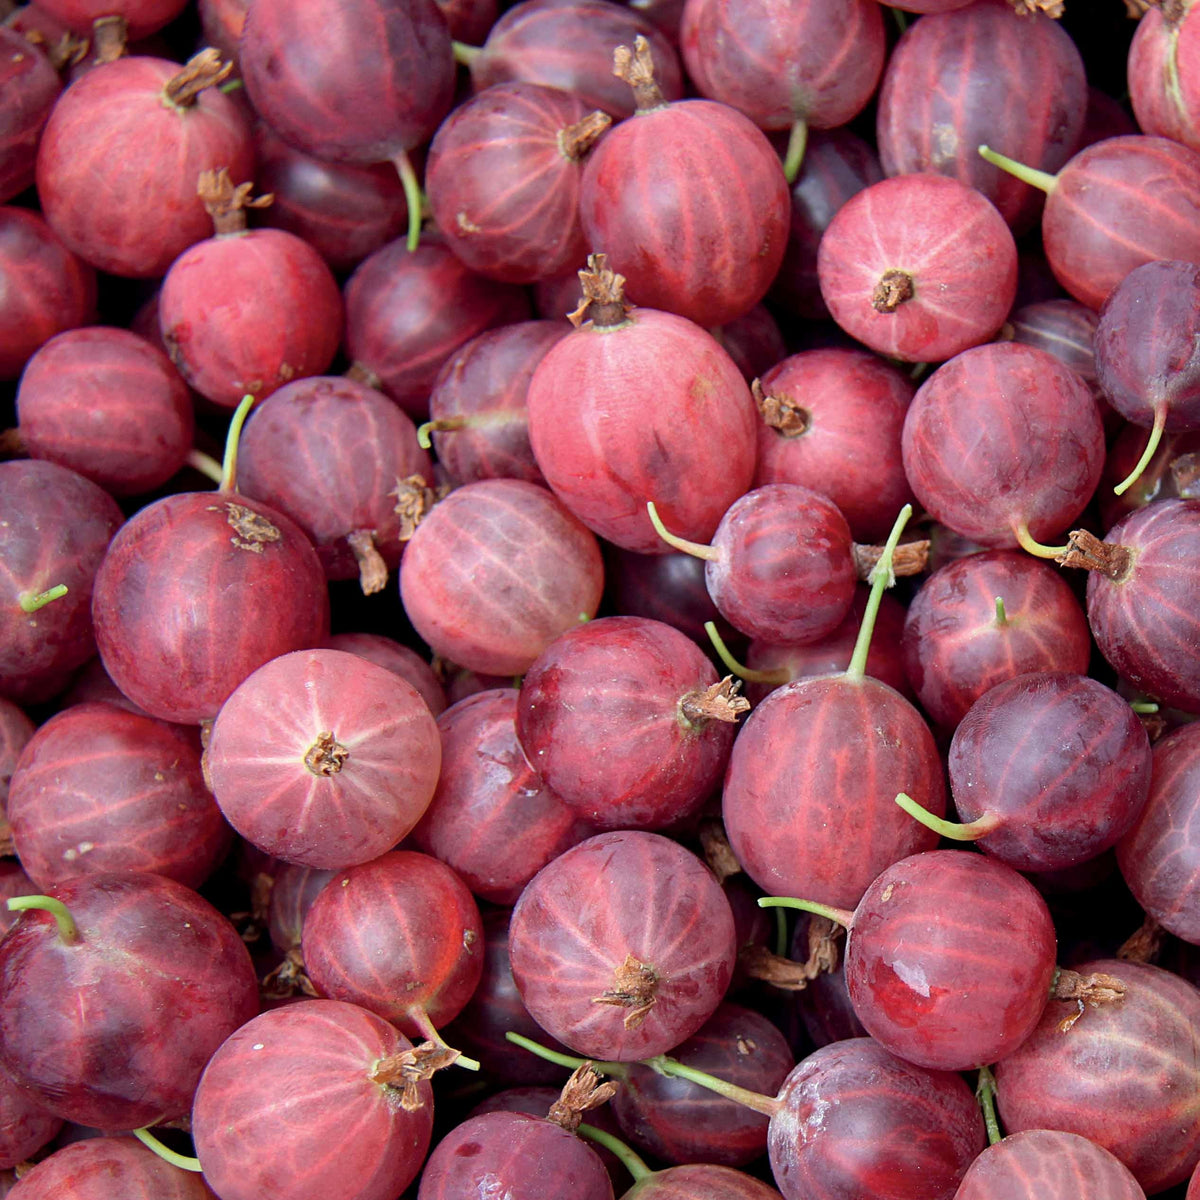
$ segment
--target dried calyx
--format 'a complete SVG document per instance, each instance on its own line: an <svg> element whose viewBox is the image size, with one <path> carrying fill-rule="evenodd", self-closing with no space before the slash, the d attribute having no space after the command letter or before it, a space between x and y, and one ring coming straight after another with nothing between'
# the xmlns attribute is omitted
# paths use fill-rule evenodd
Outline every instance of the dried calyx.
<svg viewBox="0 0 1200 1200"><path fill-rule="evenodd" d="M640 962L630 953L621 965L614 969L613 985L600 995L592 998L592 1003L627 1008L623 1023L625 1030L636 1030L643 1022L656 1002L659 976L651 965Z"/></svg>
<svg viewBox="0 0 1200 1200"><path fill-rule="evenodd" d="M920 574L927 569L930 546L928 539L901 543L896 546L892 556L891 571L893 578ZM884 546L853 543L851 548L858 578L863 581L870 581L872 572L883 554Z"/></svg>
<svg viewBox="0 0 1200 1200"><path fill-rule="evenodd" d="M405 542L411 539L422 521L438 500L444 498L450 489L435 489L430 487L423 475L416 474L397 481L397 487L390 493L396 500L393 512L400 518L400 527L397 536L399 541Z"/></svg>
<svg viewBox="0 0 1200 1200"><path fill-rule="evenodd" d="M626 45L618 46L614 52L613 74L629 85L633 90L637 113L643 113L666 107L667 103L662 94L655 79L653 57L649 43L644 36L638 35L635 40L633 52Z"/></svg>
<svg viewBox="0 0 1200 1200"><path fill-rule="evenodd" d="M426 1041L417 1046L381 1060L375 1067L370 1076L373 1082L384 1085L398 1092L400 1105L406 1111L417 1111L423 1104L419 1089L419 1084L430 1079L435 1072L454 1064L461 1056L460 1052L447 1046L430 1041Z"/></svg>
<svg viewBox="0 0 1200 1200"><path fill-rule="evenodd" d="M548 1119L569 1132L577 1131L584 1113L605 1103L617 1092L618 1084L612 1081L601 1082L602 1078L590 1061L574 1070L564 1086L559 1097L549 1109Z"/></svg>
<svg viewBox="0 0 1200 1200"><path fill-rule="evenodd" d="M1123 582L1131 569L1133 556L1128 548L1103 541L1086 530L1075 530L1069 535L1067 549L1055 559L1060 565L1099 572L1115 582Z"/></svg>
<svg viewBox="0 0 1200 1200"><path fill-rule="evenodd" d="M633 306L626 302L624 296L625 278L609 269L607 255L600 253L589 255L587 269L579 271L578 275L583 295L578 306L568 317L574 327L579 328L587 321L593 328L604 329L616 328L626 324Z"/></svg>
<svg viewBox="0 0 1200 1200"><path fill-rule="evenodd" d="M1064 11L1064 0L1010 0L1011 5L1018 16L1027 16L1042 15L1054 19L1062 18Z"/></svg>
<svg viewBox="0 0 1200 1200"><path fill-rule="evenodd" d="M190 59L179 73L171 78L164 87L164 96L167 102L178 107L190 107L195 104L200 93L210 87L220 85L232 74L233 62L222 62L219 52L211 48L206 48Z"/></svg>
<svg viewBox="0 0 1200 1200"><path fill-rule="evenodd" d="M356 560L359 570L360 587L364 595L371 595L383 590L387 583L388 571L386 563L375 544L373 531L368 529L354 530L346 536L346 540Z"/></svg>
<svg viewBox="0 0 1200 1200"><path fill-rule="evenodd" d="M803 990L820 975L836 970L840 956L838 941L844 936L844 929L828 918L814 915L810 918L808 929L808 958L802 963L773 953L764 946L756 943L745 946L738 955L739 966L749 977L763 981L783 990L796 991Z"/></svg>
<svg viewBox="0 0 1200 1200"><path fill-rule="evenodd" d="M230 540L233 545L240 549L259 554L263 553L264 545L278 542L283 538L280 530L265 516L243 505L228 501L224 506L227 511L227 523L234 532ZM217 511L219 506L210 506L210 511Z"/></svg>
<svg viewBox="0 0 1200 1200"><path fill-rule="evenodd" d="M200 173L197 192L214 223L214 230L218 236L243 232L246 228L246 210L253 208L264 208L273 203L273 194L268 194L252 199L251 194L254 185L251 181L234 186L227 167Z"/></svg>
<svg viewBox="0 0 1200 1200"><path fill-rule="evenodd" d="M349 751L345 746L338 742L331 731L324 731L319 733L303 758L304 765L312 774L325 777L333 776L342 770L349 756Z"/></svg>
<svg viewBox="0 0 1200 1200"><path fill-rule="evenodd" d="M730 675L705 689L687 693L679 702L680 712L687 723L694 727L702 727L709 719L733 723L750 708L749 701L737 694L742 683Z"/></svg>
<svg viewBox="0 0 1200 1200"><path fill-rule="evenodd" d="M232 912L228 916L244 943L253 944L260 941L269 923L269 911L271 894L274 887L274 877L266 872L260 871L255 876L250 886L250 909ZM210 778L207 771L207 754L201 759L205 772L205 782L211 792Z"/></svg>
<svg viewBox="0 0 1200 1200"><path fill-rule="evenodd" d="M697 832L702 849L705 861L720 883L732 876L741 873L743 869L730 844L721 819L717 817L707 817L700 820Z"/></svg>
<svg viewBox="0 0 1200 1200"><path fill-rule="evenodd" d="M1147 914L1142 924L1118 949L1116 957L1124 961L1151 963L1157 958L1166 940L1167 932L1153 917Z"/></svg>
<svg viewBox="0 0 1200 1200"><path fill-rule="evenodd" d="M560 129L557 135L558 146L564 157L576 161L582 159L600 137L611 125L612 119L608 114L596 109L574 124Z"/></svg>
<svg viewBox="0 0 1200 1200"><path fill-rule="evenodd" d="M119 15L98 17L93 24L91 49L93 61L97 65L114 61L126 55L128 28L125 18Z"/></svg>
<svg viewBox="0 0 1200 1200"><path fill-rule="evenodd" d="M306 973L300 947L296 946L290 949L282 961L261 980L260 991L262 996L269 999L287 999L299 993L312 998L319 998L320 995Z"/></svg>
<svg viewBox="0 0 1200 1200"><path fill-rule="evenodd" d="M1125 0L1127 15L1133 19L1140 19L1144 14L1152 9L1159 10L1165 22L1170 26L1176 26L1186 14L1192 0Z"/></svg>
<svg viewBox="0 0 1200 1200"><path fill-rule="evenodd" d="M1060 1021L1058 1027L1060 1032L1067 1032L1079 1019L1088 1007L1097 1007L1118 1002L1124 998L1126 986L1120 979L1102 972L1083 975L1068 969L1060 969L1056 974L1051 991L1051 999L1062 1001L1075 1001L1078 1010Z"/></svg>
<svg viewBox="0 0 1200 1200"><path fill-rule="evenodd" d="M89 40L79 38L67 30L55 42L49 43L43 33L36 29L26 29L21 33L29 43L39 48L47 57L56 71L62 72L68 67L77 65L86 59L90 48ZM4 16L4 5L0 5L0 16Z"/></svg>
<svg viewBox="0 0 1200 1200"><path fill-rule="evenodd" d="M755 378L751 385L751 392L762 418L767 425L786 437L794 437L804 433L808 429L810 422L809 413L803 408L784 397L776 396L765 392L759 380Z"/></svg>
<svg viewBox="0 0 1200 1200"><path fill-rule="evenodd" d="M912 277L906 272L895 269L888 269L880 278L872 295L872 307L879 313L892 313L904 302L911 299L916 293Z"/></svg>

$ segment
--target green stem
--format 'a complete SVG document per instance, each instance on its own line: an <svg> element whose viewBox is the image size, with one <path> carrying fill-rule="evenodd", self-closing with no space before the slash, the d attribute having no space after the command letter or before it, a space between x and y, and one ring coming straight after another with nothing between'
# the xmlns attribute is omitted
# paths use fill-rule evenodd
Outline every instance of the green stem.
<svg viewBox="0 0 1200 1200"><path fill-rule="evenodd" d="M808 128L806 119L802 117L797 117L792 124L783 166L785 177L789 185L793 184L798 176L802 165L806 149L808 137Z"/></svg>
<svg viewBox="0 0 1200 1200"><path fill-rule="evenodd" d="M1009 623L1006 614L1005 604L1002 597L996 596L994 601L995 603L995 623L997 627L1002 628L1006 627Z"/></svg>
<svg viewBox="0 0 1200 1200"><path fill-rule="evenodd" d="M453 55L456 62L469 68L482 51L482 47L475 47L453 40L452 45Z"/></svg>
<svg viewBox="0 0 1200 1200"><path fill-rule="evenodd" d="M1120 496L1138 480L1148 466L1159 446L1165 427L1165 421L1167 414L1167 405L1161 402L1154 406L1154 420L1146 446L1136 465L1127 477L1114 487L1114 494Z"/></svg>
<svg viewBox="0 0 1200 1200"><path fill-rule="evenodd" d="M792 673L784 667L768 671L751 669L739 663L732 655L713 622L709 620L704 627L718 656L727 669L745 681L778 686L792 681Z"/></svg>
<svg viewBox="0 0 1200 1200"><path fill-rule="evenodd" d="M1002 823L1002 819L997 813L986 813L975 821L968 823L952 822L931 813L905 793L899 793L895 798L895 803L911 816L924 825L944 837L959 841L973 841L986 835Z"/></svg>
<svg viewBox="0 0 1200 1200"><path fill-rule="evenodd" d="M7 910L18 912L34 910L46 911L53 915L57 924L60 938L65 944L76 944L80 939L78 928L68 909L62 901L50 896L36 894L11 898L6 901Z"/></svg>
<svg viewBox="0 0 1200 1200"><path fill-rule="evenodd" d="M757 902L759 907L765 908L778 907L791 908L823 916L849 930L853 925L853 914L850 910L842 909L816 902L788 897L760 897Z"/></svg>
<svg viewBox="0 0 1200 1200"><path fill-rule="evenodd" d="M1064 554L1070 549L1070 545L1050 546L1037 542L1032 536L1026 522L1022 520L1012 526L1013 533L1022 549L1028 553L1037 557L1051 559L1057 558Z"/></svg>
<svg viewBox="0 0 1200 1200"><path fill-rule="evenodd" d="M867 661L872 637L884 590L895 583L892 568L893 555L905 526L912 514L912 505L906 504L901 510L894 524L878 561L871 571L869 578L871 589L850 663L845 673L846 678L857 680L865 678Z"/></svg>
<svg viewBox="0 0 1200 1200"><path fill-rule="evenodd" d="M237 488L236 480L238 451L241 432L245 422L256 401L254 396L247 394L243 398L234 412L227 434L220 480L218 490L222 492L236 492Z"/></svg>
<svg viewBox="0 0 1200 1200"><path fill-rule="evenodd" d="M900 33L903 35L907 30L909 26L909 19L907 14L901 10L896 8L891 8L890 10Z"/></svg>
<svg viewBox="0 0 1200 1200"><path fill-rule="evenodd" d="M986 145L980 145L977 152L987 161L1019 179L1049 194L1053 192L1057 185L1057 177L1028 166L995 151Z"/></svg>
<svg viewBox="0 0 1200 1200"><path fill-rule="evenodd" d="M1130 703L1130 708L1135 714L1142 715L1151 715L1157 713L1160 707L1157 702L1141 700L1135 700Z"/></svg>
<svg viewBox="0 0 1200 1200"><path fill-rule="evenodd" d="M998 1122L995 1106L995 1080L990 1068L985 1065L979 1068L976 1097L983 1114L989 1145L994 1145L1003 1139L1003 1135Z"/></svg>
<svg viewBox="0 0 1200 1200"><path fill-rule="evenodd" d="M417 430L418 443L424 449L429 451L432 447L431 434L435 432L456 431L465 428L468 423L466 416L459 415L453 417L434 419L420 425Z"/></svg>
<svg viewBox="0 0 1200 1200"><path fill-rule="evenodd" d="M588 1060L554 1051L532 1040L509 1030L505 1035L508 1041L546 1060L574 1071L584 1065ZM628 1072L625 1064L614 1062L592 1062L593 1069L603 1074L615 1076L623 1079L627 1077Z"/></svg>
<svg viewBox="0 0 1200 1200"><path fill-rule="evenodd" d="M423 1036L428 1040L448 1050L455 1051L458 1055L453 1065L473 1071L479 1071L482 1067L478 1061L461 1054L447 1044L431 1021L425 1008L415 1006L407 1010L406 1014L417 1026Z"/></svg>
<svg viewBox="0 0 1200 1200"><path fill-rule="evenodd" d="M660 1074L687 1080L770 1117L778 1111L781 1103L775 1098L747 1090L690 1067L664 1055L660 1055L643 1061L643 1065L648 1066ZM519 1034L509 1031L505 1035L507 1040L555 1064L574 1070L591 1061L553 1051ZM626 1079L628 1072L627 1065L619 1062L594 1062L590 1064L599 1073Z"/></svg>
<svg viewBox="0 0 1200 1200"><path fill-rule="evenodd" d="M576 1132L611 1152L624 1166L635 1182L655 1173L634 1150L610 1133L585 1123L580 1123Z"/></svg>
<svg viewBox="0 0 1200 1200"><path fill-rule="evenodd" d="M931 364L927 362L921 362L912 367L909 373L910 379L914 382L919 382L930 368Z"/></svg>
<svg viewBox="0 0 1200 1200"><path fill-rule="evenodd" d="M658 513L654 501L647 501L647 509L650 520L661 539L677 550L708 561L719 561L723 555L713 546L693 542L676 536L667 531Z"/></svg>
<svg viewBox="0 0 1200 1200"><path fill-rule="evenodd" d="M784 906L775 906L776 928L776 940L775 953L781 957L787 957L788 943L787 911Z"/></svg>
<svg viewBox="0 0 1200 1200"><path fill-rule="evenodd" d="M22 610L28 615L36 612L49 603L60 598L68 593L68 587L64 584L60 584L38 593L23 593L18 598L18 602Z"/></svg>
<svg viewBox="0 0 1200 1200"><path fill-rule="evenodd" d="M643 1061L643 1065L649 1066L659 1074L669 1077L680 1078L705 1088L768 1117L774 1117L783 1106L777 1098L748 1090L686 1065L665 1055L660 1055Z"/></svg>
<svg viewBox="0 0 1200 1200"><path fill-rule="evenodd" d="M202 1172L202 1167L198 1158L182 1155L170 1149L146 1128L131 1130L132 1134L157 1155L169 1163L183 1170L198 1173Z"/></svg>
<svg viewBox="0 0 1200 1200"><path fill-rule="evenodd" d="M244 87L242 78L232 78L220 85L218 90L225 94L229 94Z"/></svg>
<svg viewBox="0 0 1200 1200"><path fill-rule="evenodd" d="M414 169L406 152L401 151L393 160L404 190L408 213L407 249L412 252L418 248L422 222L423 200L420 186Z"/></svg>
<svg viewBox="0 0 1200 1200"><path fill-rule="evenodd" d="M579 1069L587 1060L555 1051L543 1046L524 1036L508 1030L505 1035L508 1041L530 1052L547 1061L571 1070Z"/></svg>
<svg viewBox="0 0 1200 1200"><path fill-rule="evenodd" d="M187 464L219 486L222 482L223 474L221 465L211 456L197 449L193 448L188 454L186 460Z"/></svg>

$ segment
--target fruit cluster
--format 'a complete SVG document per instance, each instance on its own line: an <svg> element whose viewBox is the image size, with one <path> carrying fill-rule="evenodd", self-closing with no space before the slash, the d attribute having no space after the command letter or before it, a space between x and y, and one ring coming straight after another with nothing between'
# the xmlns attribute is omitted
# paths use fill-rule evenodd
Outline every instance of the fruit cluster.
<svg viewBox="0 0 1200 1200"><path fill-rule="evenodd" d="M1200 319L1200 0L988 0L35 0L0 3L0 913L0 1196L20 1200L910 1200L1200 1200Z"/></svg>

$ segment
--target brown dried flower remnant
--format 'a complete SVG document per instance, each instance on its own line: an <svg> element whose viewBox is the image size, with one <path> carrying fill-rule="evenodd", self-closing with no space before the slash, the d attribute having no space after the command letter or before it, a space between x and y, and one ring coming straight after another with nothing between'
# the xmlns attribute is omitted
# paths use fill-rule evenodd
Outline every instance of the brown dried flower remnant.
<svg viewBox="0 0 1200 1200"><path fill-rule="evenodd" d="M1182 20L1188 9L1191 0L1125 0L1126 13L1128 17L1135 20L1139 19L1152 9L1158 9L1168 26L1173 26Z"/></svg>
<svg viewBox="0 0 1200 1200"><path fill-rule="evenodd" d="M1132 554L1125 547L1105 542L1086 530L1075 530L1069 534L1066 551L1055 559L1061 566L1079 568L1091 571L1097 571L1116 582L1122 582L1132 563Z"/></svg>
<svg viewBox="0 0 1200 1200"><path fill-rule="evenodd" d="M635 39L633 51L621 44L614 50L612 74L630 86L633 91L637 112L651 111L665 106L667 102L663 96L655 78L652 48L646 38L639 34Z"/></svg>
<svg viewBox="0 0 1200 1200"><path fill-rule="evenodd" d="M272 875L260 871L255 876L250 888L250 911L229 913L229 918L238 930L242 940L248 944L253 944L260 940L268 924L270 900L275 881Z"/></svg>
<svg viewBox="0 0 1200 1200"><path fill-rule="evenodd" d="M891 576L889 586L893 585L896 578L921 574L927 569L931 542L927 539L900 543L894 549L891 562ZM884 546L852 543L851 551L855 564L857 578L868 583L873 582L872 576L883 554Z"/></svg>
<svg viewBox="0 0 1200 1200"><path fill-rule="evenodd" d="M810 982L822 974L834 971L840 959L838 941L844 934L843 928L824 917L815 916L810 918L808 929L808 959L802 963L776 955L760 944L747 945L739 954L739 964L750 977L761 980L783 990L796 991L805 989Z"/></svg>
<svg viewBox="0 0 1200 1200"><path fill-rule="evenodd" d="M560 1096L549 1109L548 1119L569 1132L577 1131L584 1113L605 1103L617 1092L618 1084L612 1081L601 1083L601 1077L589 1060L574 1071L564 1086Z"/></svg>
<svg viewBox="0 0 1200 1200"><path fill-rule="evenodd" d="M252 208L264 208L273 204L274 194L268 194L252 199L253 182L245 182L235 186L227 168L222 167L216 170L206 170L199 174L197 192L214 224L214 230L218 235L242 232L246 227L246 210Z"/></svg>
<svg viewBox="0 0 1200 1200"><path fill-rule="evenodd" d="M1122 981L1113 976L1102 973L1093 973L1085 976L1069 969L1061 969L1055 979L1050 998L1057 1000L1076 1001L1077 1011L1059 1022L1058 1028L1061 1033L1068 1032L1084 1012L1086 1007L1097 1007L1123 1000L1127 988Z"/></svg>
<svg viewBox="0 0 1200 1200"><path fill-rule="evenodd" d="M319 998L320 995L306 973L300 947L296 946L289 950L283 961L264 977L260 986L260 994L267 999L286 999L299 993L312 998Z"/></svg>
<svg viewBox="0 0 1200 1200"><path fill-rule="evenodd" d="M881 277L872 295L872 307L879 313L892 313L904 302L912 298L916 294L912 278L908 273L895 269L888 269Z"/></svg>
<svg viewBox="0 0 1200 1200"><path fill-rule="evenodd" d="M1053 19L1058 19L1062 17L1064 12L1064 5L1063 0L1009 0L1018 16L1031 16L1040 14Z"/></svg>
<svg viewBox="0 0 1200 1200"><path fill-rule="evenodd" d="M719 882L723 882L731 876L742 872L743 869L730 844L720 817L708 817L701 820L697 830L706 863L716 876Z"/></svg>
<svg viewBox="0 0 1200 1200"><path fill-rule="evenodd" d="M447 494L447 490L436 490L428 486L424 476L416 474L402 480L398 479L396 488L389 494L397 499L393 510L400 519L400 527L398 538L402 543L412 538L421 522L436 502Z"/></svg>
<svg viewBox="0 0 1200 1200"><path fill-rule="evenodd" d="M319 733L302 760L306 768L315 775L326 777L339 773L349 757L349 750L337 741L332 731L324 731Z"/></svg>
<svg viewBox="0 0 1200 1200"><path fill-rule="evenodd" d="M688 693L679 702L681 712L685 720L696 727L710 720L718 720L731 723L751 708L749 701L738 694L742 681L727 676L704 690Z"/></svg>
<svg viewBox="0 0 1200 1200"><path fill-rule="evenodd" d="M376 594L386 586L388 575L387 565L375 544L372 530L362 529L353 531L347 535L346 539L359 567L360 586L364 595Z"/></svg>
<svg viewBox="0 0 1200 1200"><path fill-rule="evenodd" d="M567 316L574 327L579 328L589 320L594 327L609 328L623 324L632 308L624 299L625 277L614 272L608 266L607 254L599 253L589 255L587 268L578 272L582 294L579 306Z"/></svg>
<svg viewBox="0 0 1200 1200"><path fill-rule="evenodd" d="M557 140L560 151L567 158L578 161L582 159L599 138L612 125L612 118L607 113L597 110L588 114L577 123L559 130Z"/></svg>
<svg viewBox="0 0 1200 1200"><path fill-rule="evenodd" d="M115 61L125 55L128 31L127 21L122 15L100 16L93 22L92 43L93 64L99 65Z"/></svg>
<svg viewBox="0 0 1200 1200"><path fill-rule="evenodd" d="M751 386L752 396L765 423L785 437L793 437L804 433L809 425L809 414L800 406L785 398L765 393L759 380L754 379Z"/></svg>
<svg viewBox="0 0 1200 1200"><path fill-rule="evenodd" d="M658 976L652 966L641 962L629 954L621 965L614 969L613 985L598 997L593 997L591 1002L628 1008L623 1023L625 1029L634 1030L640 1027L656 1001Z"/></svg>
<svg viewBox="0 0 1200 1200"><path fill-rule="evenodd" d="M264 516L245 506L228 501L225 505L227 512L227 522L234 531L234 535L229 541L238 548L259 554L263 553L264 544L280 541L282 536L279 529ZM208 511L219 511L219 506L209 506Z"/></svg>
<svg viewBox="0 0 1200 1200"><path fill-rule="evenodd" d="M423 1103L419 1090L419 1084L432 1078L434 1072L454 1064L460 1057L459 1051L432 1041L426 1041L415 1047L382 1060L377 1065L371 1075L372 1081L399 1090L401 1108L410 1112L420 1109Z"/></svg>
<svg viewBox="0 0 1200 1200"><path fill-rule="evenodd" d="M181 107L189 107L195 104L200 93L209 87L218 86L227 80L233 69L233 62L223 62L217 49L209 47L200 51L187 62L178 74L168 81L164 88L164 94L168 102Z"/></svg>
<svg viewBox="0 0 1200 1200"><path fill-rule="evenodd" d="M1167 932L1153 917L1147 914L1142 924L1117 950L1116 957L1122 960L1146 963L1152 963L1161 951L1166 940Z"/></svg>

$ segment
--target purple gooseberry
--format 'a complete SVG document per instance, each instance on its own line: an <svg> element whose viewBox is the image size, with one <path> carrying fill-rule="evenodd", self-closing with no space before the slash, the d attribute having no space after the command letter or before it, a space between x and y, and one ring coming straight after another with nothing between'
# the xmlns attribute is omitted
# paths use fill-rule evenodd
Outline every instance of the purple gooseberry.
<svg viewBox="0 0 1200 1200"><path fill-rule="evenodd" d="M583 818L602 828L665 828L694 817L718 783L727 761L738 715L748 708L729 678L719 682L715 668L694 642L669 625L639 617L606 617L577 626L551 642L527 670L518 701L517 737L529 763L548 788Z"/></svg>
<svg viewBox="0 0 1200 1200"><path fill-rule="evenodd" d="M128 1130L186 1115L203 1068L219 1045L258 1011L257 982L247 949L228 920L195 892L162 876L125 871L84 876L56 885L49 895L8 902L25 910L0 945L0 1063L50 1111L68 1120L106 1130Z"/></svg>
<svg viewBox="0 0 1200 1200"><path fill-rule="evenodd" d="M235 1031L212 1056L199 1083L191 1113L192 1135L204 1174L224 1200L319 1200L340 1194L359 1200L393 1200L418 1174L431 1141L434 1097L419 1053L391 1023L354 1005L330 1000L304 1000L262 1014ZM325 1152L314 1152L322 1129Z"/></svg>
<svg viewBox="0 0 1200 1200"><path fill-rule="evenodd" d="M441 746L433 716L415 688L395 673L341 650L315 649L280 655L251 673L224 702L213 723L207 751L208 774L217 803L234 828L256 846L281 860L324 869L339 869L374 859L396 845L420 819L434 794L441 761Z"/></svg>
<svg viewBox="0 0 1200 1200"><path fill-rule="evenodd" d="M600 834L573 847L542 869L525 889L512 915L509 937L512 971L526 1008L543 1028L575 1051L600 1059L631 1061L666 1052L696 1032L715 1011L731 980L736 950L732 914L718 883L700 860L671 840L653 833L633 831Z"/></svg>

